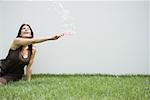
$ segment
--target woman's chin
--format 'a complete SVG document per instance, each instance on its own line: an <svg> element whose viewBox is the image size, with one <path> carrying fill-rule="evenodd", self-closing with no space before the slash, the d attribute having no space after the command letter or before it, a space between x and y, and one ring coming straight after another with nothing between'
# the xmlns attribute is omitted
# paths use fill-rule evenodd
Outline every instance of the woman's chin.
<svg viewBox="0 0 150 100"><path fill-rule="evenodd" d="M32 36L22 36L22 38L32 38Z"/></svg>

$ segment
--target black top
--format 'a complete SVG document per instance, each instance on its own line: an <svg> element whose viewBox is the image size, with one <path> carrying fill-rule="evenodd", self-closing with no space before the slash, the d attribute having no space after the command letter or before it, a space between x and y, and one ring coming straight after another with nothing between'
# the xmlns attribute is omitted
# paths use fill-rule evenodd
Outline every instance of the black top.
<svg viewBox="0 0 150 100"><path fill-rule="evenodd" d="M31 52L29 50L28 57L29 58L25 58L21 55L21 51L22 47L19 48L15 50L10 49L8 54L6 58L1 60L1 68L3 69L4 73L4 75L9 75L14 76L12 75L17 76L22 76L24 74L24 70L25 64L26 66L29 62L31 56Z"/></svg>

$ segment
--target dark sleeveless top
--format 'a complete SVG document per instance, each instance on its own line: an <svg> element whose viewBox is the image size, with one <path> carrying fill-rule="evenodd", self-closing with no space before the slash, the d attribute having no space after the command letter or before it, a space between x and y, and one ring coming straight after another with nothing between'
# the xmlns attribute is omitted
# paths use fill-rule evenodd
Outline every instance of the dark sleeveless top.
<svg viewBox="0 0 150 100"><path fill-rule="evenodd" d="M28 57L29 58L23 58L22 54L21 56L21 51L22 47L19 48L15 50L10 49L8 54L6 58L5 59L1 59L0 63L1 61L1 66L0 66L4 73L4 75L18 76L22 76L24 74L24 70L25 64L26 66L29 62L31 56L31 52L29 50Z"/></svg>

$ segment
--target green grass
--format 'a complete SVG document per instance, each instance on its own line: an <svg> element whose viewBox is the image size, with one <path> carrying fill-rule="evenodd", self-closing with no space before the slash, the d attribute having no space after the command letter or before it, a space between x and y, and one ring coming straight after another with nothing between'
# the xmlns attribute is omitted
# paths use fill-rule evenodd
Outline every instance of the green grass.
<svg viewBox="0 0 150 100"><path fill-rule="evenodd" d="M150 76L148 75L134 75L124 76L104 75L95 74L91 75L87 74L81 75L80 74L76 75L57 75L50 74L46 75L33 75L32 79L30 82L23 80L17 82L9 83L8 85L4 86L0 86L0 100L150 100Z"/></svg>

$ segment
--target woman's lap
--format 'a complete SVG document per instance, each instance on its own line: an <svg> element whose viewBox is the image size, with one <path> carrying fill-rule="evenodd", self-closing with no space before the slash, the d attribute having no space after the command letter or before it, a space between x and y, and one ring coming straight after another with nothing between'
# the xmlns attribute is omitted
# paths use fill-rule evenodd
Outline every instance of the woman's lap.
<svg viewBox="0 0 150 100"><path fill-rule="evenodd" d="M0 67L0 86L2 84L6 84L11 81L17 81L23 77L19 75L9 74L4 73L4 72L1 66Z"/></svg>
<svg viewBox="0 0 150 100"><path fill-rule="evenodd" d="M20 77L19 77L11 75L7 75L3 72L1 68L0 69L0 84L6 84L11 81L16 81L20 79L22 78Z"/></svg>
<svg viewBox="0 0 150 100"><path fill-rule="evenodd" d="M0 84L3 85L7 84L7 80L5 78L1 77L0 78Z"/></svg>
<svg viewBox="0 0 150 100"><path fill-rule="evenodd" d="M3 76L1 76L0 79L0 83L4 84L8 84L6 83L13 81L19 81L17 80L22 79L17 77L5 75Z"/></svg>

